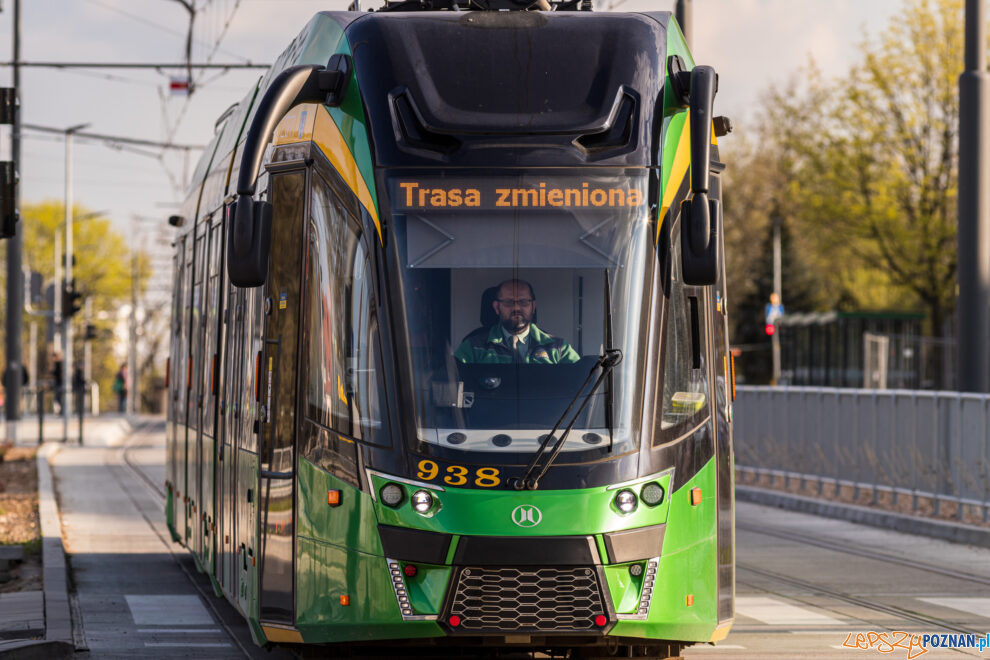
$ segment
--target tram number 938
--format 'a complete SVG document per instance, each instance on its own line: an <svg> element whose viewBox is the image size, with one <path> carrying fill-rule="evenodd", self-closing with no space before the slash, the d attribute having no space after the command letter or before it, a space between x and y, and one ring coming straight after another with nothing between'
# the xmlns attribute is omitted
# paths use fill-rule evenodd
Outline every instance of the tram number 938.
<svg viewBox="0 0 990 660"><path fill-rule="evenodd" d="M442 482L451 486L466 486L469 480L473 478L473 485L482 488L492 488L497 486L501 483L499 469L491 467L480 467L475 469L472 476L470 468L457 465L449 465L443 468ZM433 481L441 478L441 467L434 460L419 460L417 477L425 481Z"/></svg>

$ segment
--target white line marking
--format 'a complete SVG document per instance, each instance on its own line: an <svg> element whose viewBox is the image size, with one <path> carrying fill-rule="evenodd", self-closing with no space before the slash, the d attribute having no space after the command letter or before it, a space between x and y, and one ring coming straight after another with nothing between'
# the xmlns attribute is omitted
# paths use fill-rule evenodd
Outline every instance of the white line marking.
<svg viewBox="0 0 990 660"><path fill-rule="evenodd" d="M740 645L724 644L717 644L713 647L709 647L708 651L713 649L715 650L724 649L734 649L736 650L745 649L746 647Z"/></svg>
<svg viewBox="0 0 990 660"><path fill-rule="evenodd" d="M143 645L146 647L169 647L200 648L228 648L232 645L228 643L199 643L177 642L162 642L158 643L154 642L147 642Z"/></svg>
<svg viewBox="0 0 990 660"><path fill-rule="evenodd" d="M223 632L218 628L166 628L160 629L144 628L142 629L138 629L137 633L181 634L185 634L189 633L198 634L219 634Z"/></svg>
<svg viewBox="0 0 990 660"><path fill-rule="evenodd" d="M918 598L918 600L928 603L964 612L986 618L990 618L990 598L972 597L941 597L939 598Z"/></svg>
<svg viewBox="0 0 990 660"><path fill-rule="evenodd" d="M206 610L199 597L195 595L125 595L135 625L214 626L215 622Z"/></svg>
<svg viewBox="0 0 990 660"><path fill-rule="evenodd" d="M769 597L747 596L742 597L736 596L736 613L768 624L785 626L802 625L845 625L840 621L815 611L796 606L785 601Z"/></svg>

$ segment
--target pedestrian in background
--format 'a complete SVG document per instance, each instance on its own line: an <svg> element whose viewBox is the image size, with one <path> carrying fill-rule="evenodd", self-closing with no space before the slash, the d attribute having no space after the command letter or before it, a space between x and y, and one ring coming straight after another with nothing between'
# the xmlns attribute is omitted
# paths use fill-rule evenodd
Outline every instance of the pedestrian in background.
<svg viewBox="0 0 990 660"><path fill-rule="evenodd" d="M52 375L55 394L55 411L56 415L61 413L64 401L64 383L63 360L61 352L54 352L51 371Z"/></svg>
<svg viewBox="0 0 990 660"><path fill-rule="evenodd" d="M81 362L76 362L73 369L72 378L72 390L74 394L77 408L75 409L82 415L85 404L85 392L86 380Z"/></svg>
<svg viewBox="0 0 990 660"><path fill-rule="evenodd" d="M127 367L125 363L120 368L115 376L112 386L112 390L118 397L118 412L125 413L127 396Z"/></svg>

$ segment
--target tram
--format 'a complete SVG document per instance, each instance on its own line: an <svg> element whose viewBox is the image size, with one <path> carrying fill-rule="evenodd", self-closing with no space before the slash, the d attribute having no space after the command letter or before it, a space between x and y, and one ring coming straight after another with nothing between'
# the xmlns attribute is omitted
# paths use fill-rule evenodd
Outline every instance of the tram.
<svg viewBox="0 0 990 660"><path fill-rule="evenodd" d="M595 13L587 0L404 0L373 10L317 13L249 93L219 119L180 213L169 220L176 228L168 393L166 516L170 532L248 622L257 644L336 644L338 653L378 645L545 652L572 657L676 656L687 645L724 639L733 619L734 578L732 421L733 373L728 351L718 139L731 125L711 112L718 82L712 67L696 65L669 13Z"/></svg>

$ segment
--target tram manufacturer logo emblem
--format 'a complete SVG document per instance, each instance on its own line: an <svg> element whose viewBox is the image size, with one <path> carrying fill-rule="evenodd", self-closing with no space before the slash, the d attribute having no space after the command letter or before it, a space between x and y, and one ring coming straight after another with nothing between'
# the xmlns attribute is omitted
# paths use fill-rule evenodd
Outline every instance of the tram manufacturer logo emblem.
<svg viewBox="0 0 990 660"><path fill-rule="evenodd" d="M534 527L540 523L542 519L542 512L536 506L528 505L521 505L512 510L511 516L511 520L518 526L526 528Z"/></svg>

